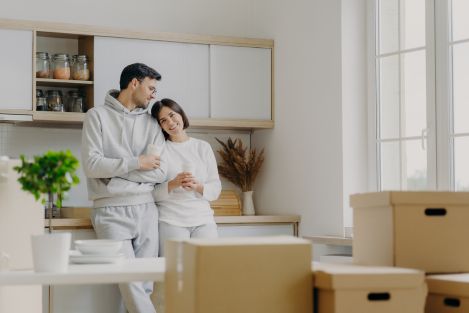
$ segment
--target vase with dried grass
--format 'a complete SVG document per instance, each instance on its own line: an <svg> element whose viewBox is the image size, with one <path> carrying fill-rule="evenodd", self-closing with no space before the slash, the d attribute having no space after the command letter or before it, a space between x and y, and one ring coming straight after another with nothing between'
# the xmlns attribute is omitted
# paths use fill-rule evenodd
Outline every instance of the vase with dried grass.
<svg viewBox="0 0 469 313"><path fill-rule="evenodd" d="M219 174L240 188L243 193L243 215L255 215L255 210L252 197L253 193L253 186L257 176L264 161L264 149L262 149L259 154L256 149L249 149L243 145L242 141L238 138L233 140L229 137L226 143L216 138L222 147L222 149L216 151L221 155L222 160L218 167Z"/></svg>

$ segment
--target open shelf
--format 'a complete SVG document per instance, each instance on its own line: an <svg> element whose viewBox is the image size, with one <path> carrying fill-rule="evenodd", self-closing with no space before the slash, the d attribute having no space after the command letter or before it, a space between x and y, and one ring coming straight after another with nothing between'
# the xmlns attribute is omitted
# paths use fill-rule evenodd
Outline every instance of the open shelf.
<svg viewBox="0 0 469 313"><path fill-rule="evenodd" d="M79 87L93 85L94 83L93 81L73 80L50 79L41 78L36 78L36 86L58 87L63 87L67 88L72 87Z"/></svg>
<svg viewBox="0 0 469 313"><path fill-rule="evenodd" d="M82 123L84 119L85 115L85 113L72 112L61 112L41 111L37 111L33 112L33 121L55 122L76 123Z"/></svg>

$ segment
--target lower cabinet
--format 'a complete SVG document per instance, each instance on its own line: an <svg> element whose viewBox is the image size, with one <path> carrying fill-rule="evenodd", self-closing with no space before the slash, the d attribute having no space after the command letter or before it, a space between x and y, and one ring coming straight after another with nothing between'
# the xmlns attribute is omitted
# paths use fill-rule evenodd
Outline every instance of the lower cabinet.
<svg viewBox="0 0 469 313"><path fill-rule="evenodd" d="M121 300L119 291L117 285L73 285L43 286L43 305L43 313L81 313L85 312L90 313L113 313L120 312L119 307ZM69 230L72 234L72 249L74 249L74 240L87 239L96 239L95 231L91 230Z"/></svg>
<svg viewBox="0 0 469 313"><path fill-rule="evenodd" d="M72 285L68 286L61 285L57 286L43 286L43 312L58 313L108 313L125 312L119 310L121 303L121 297L117 285ZM218 224L219 237L261 236L289 235L293 236L296 235L297 223L292 221L292 223L252 224ZM57 230L72 232L72 249L74 249L74 240L85 239L96 239L95 232L91 229L84 229L80 230Z"/></svg>

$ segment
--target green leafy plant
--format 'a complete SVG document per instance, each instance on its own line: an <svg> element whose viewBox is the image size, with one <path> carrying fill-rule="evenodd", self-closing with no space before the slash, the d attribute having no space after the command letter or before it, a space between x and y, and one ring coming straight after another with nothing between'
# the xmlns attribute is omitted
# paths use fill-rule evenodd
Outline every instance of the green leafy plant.
<svg viewBox="0 0 469 313"><path fill-rule="evenodd" d="M222 147L222 149L217 151L220 155L222 159L221 163L218 167L219 174L227 179L234 184L241 188L243 192L252 190L256 178L264 161L264 148L258 154L256 149L248 149L244 147L242 141L239 139L232 140L230 136L226 143L216 138L215 138Z"/></svg>
<svg viewBox="0 0 469 313"><path fill-rule="evenodd" d="M38 156L34 156L33 161L28 161L24 155L19 156L22 164L13 168L20 174L18 180L21 185L23 190L27 191L33 194L37 201L42 197L42 204L46 203L47 196L47 207L49 219L52 217L52 208L54 204L59 208L62 206L62 197L59 195L54 203L53 198L53 194L61 195L75 185L79 183L79 179L76 172L79 162L68 149L67 151L49 151L42 155Z"/></svg>

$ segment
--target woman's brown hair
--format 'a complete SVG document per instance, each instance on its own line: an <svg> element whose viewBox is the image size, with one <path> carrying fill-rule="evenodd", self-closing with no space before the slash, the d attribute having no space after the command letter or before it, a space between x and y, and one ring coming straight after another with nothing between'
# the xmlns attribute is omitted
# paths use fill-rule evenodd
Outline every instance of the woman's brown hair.
<svg viewBox="0 0 469 313"><path fill-rule="evenodd" d="M184 111L180 105L176 102L173 100L168 98L164 98L159 101L155 102L151 110L151 115L157 120L159 125L161 126L160 122L159 117L158 118L160 112L163 107L167 107L179 114L181 115L183 122L183 129L185 129L189 127L189 121ZM162 129L165 139L168 140L169 136L166 132Z"/></svg>

